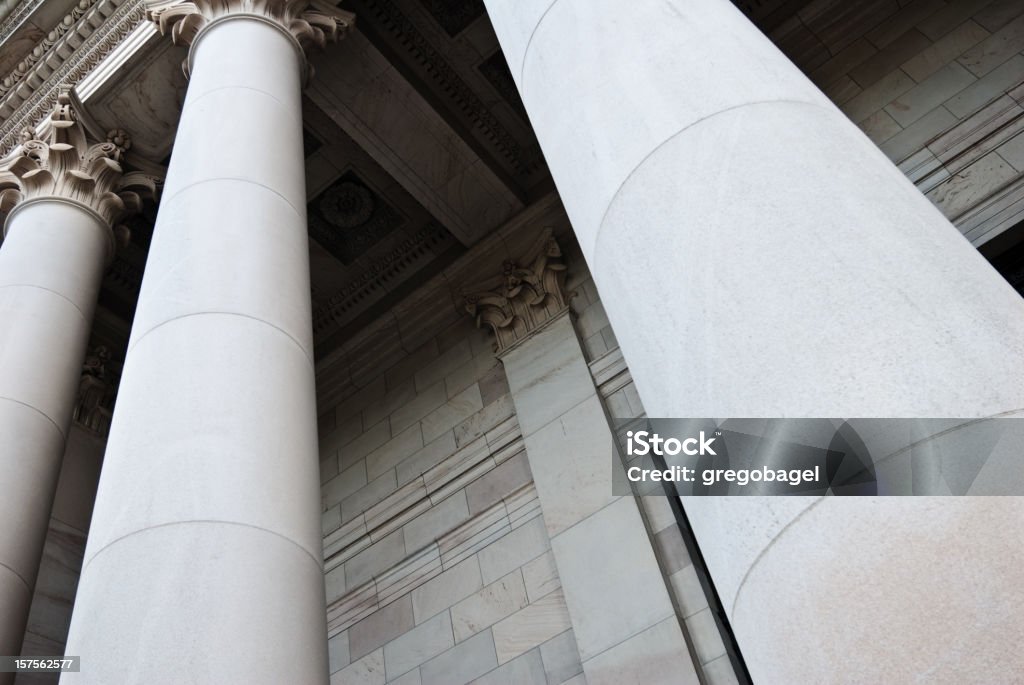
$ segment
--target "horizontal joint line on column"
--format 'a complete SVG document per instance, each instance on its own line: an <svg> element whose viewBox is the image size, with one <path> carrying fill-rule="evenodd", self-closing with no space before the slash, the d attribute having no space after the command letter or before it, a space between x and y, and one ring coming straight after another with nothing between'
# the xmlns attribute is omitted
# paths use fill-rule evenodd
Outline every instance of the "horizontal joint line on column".
<svg viewBox="0 0 1024 685"><path fill-rule="evenodd" d="M757 566L768 550L772 548L782 535L793 526L807 514L818 506L828 498L828 496L822 495L814 502L799 513L778 531L760 551L745 571L734 595L728 618L730 622L734 619L739 597L746 583L754 568Z"/></svg>
<svg viewBox="0 0 1024 685"><path fill-rule="evenodd" d="M56 430L61 437L62 443L64 447L62 447L62 454L66 447L67 437L65 433L55 421L41 410L31 405L16 399L4 396L0 396L0 401L7 401L24 407L38 414L47 420Z"/></svg>
<svg viewBox="0 0 1024 685"><path fill-rule="evenodd" d="M90 319L85 315L77 304L64 295L51 289L32 284L10 284L8 285L0 286L0 289L15 288L32 288L48 292L66 301L76 309L84 321L91 323Z"/></svg>
<svg viewBox="0 0 1024 685"><path fill-rule="evenodd" d="M233 181L258 186L281 198L296 214L302 220L307 231L305 214L281 193L273 188L264 184L254 180L236 177L225 176L200 180L182 187L175 192L173 196L166 197L161 200L161 207L166 207L179 196L191 189L204 184L221 181ZM157 228L160 223L158 218L157 224Z"/></svg>
<svg viewBox="0 0 1024 685"><path fill-rule="evenodd" d="M553 0L540 17L531 32L527 42L524 48L519 82L521 91L525 96L525 71L527 58L534 38L539 28L546 18L553 7L557 4L559 0Z"/></svg>
<svg viewBox="0 0 1024 685"><path fill-rule="evenodd" d="M269 92L261 89L250 86L238 85L229 85L214 88L199 95L194 99L185 103L186 109L189 108L209 95L224 90L246 90L251 91L265 95L279 104L286 110L290 109L284 102ZM301 119L297 119L292 113L291 118L299 123L300 128L302 125ZM185 114L184 108L181 115Z"/></svg>
<svg viewBox="0 0 1024 685"><path fill-rule="evenodd" d="M733 618L738 602L739 597L749 577L762 559L784 534L806 515L822 503L837 496L824 495L800 512L784 526L772 538L759 552L744 574L735 592L729 618ZM1024 408L1019 408L974 419L946 431L941 432L931 437L938 437L954 431L973 426L980 422L1002 417L1010 416L1020 413ZM876 464L877 465L885 462L931 438L926 438L894 453L886 457Z"/></svg>
<svg viewBox="0 0 1024 685"><path fill-rule="evenodd" d="M30 594L33 592L33 586L18 572L7 564L0 562L0 567L6 569L23 583Z"/></svg>
<svg viewBox="0 0 1024 685"><path fill-rule="evenodd" d="M251 524L235 521L212 519L189 519L191 520L175 521L145 527L125 534L107 543L84 561L79 578L84 577L85 572L89 565L104 552L120 542L148 531L182 525L199 524L214 524L234 526L256 530L281 539L299 549L307 556L322 570L323 566L322 559L318 559L314 554L295 541L283 535L272 530Z"/></svg>
<svg viewBox="0 0 1024 685"><path fill-rule="evenodd" d="M153 332L166 325L183 319L201 316L214 315L233 316L248 319L262 324L281 333L297 346L307 360L311 367L315 369L314 361L310 355L296 338L283 329L263 319L237 312L211 310L180 315L164 321L154 326L141 335L127 350L128 354Z"/></svg>
<svg viewBox="0 0 1024 685"><path fill-rule="evenodd" d="M646 153L621 182L612 195L599 221L593 242L595 248L609 212L622 190L638 170L665 145L677 137L700 124L721 114L750 107L773 104L787 104L804 105L831 113L832 109L824 105L808 101L787 99L776 99L747 102L725 108L699 118L687 124L668 136Z"/></svg>

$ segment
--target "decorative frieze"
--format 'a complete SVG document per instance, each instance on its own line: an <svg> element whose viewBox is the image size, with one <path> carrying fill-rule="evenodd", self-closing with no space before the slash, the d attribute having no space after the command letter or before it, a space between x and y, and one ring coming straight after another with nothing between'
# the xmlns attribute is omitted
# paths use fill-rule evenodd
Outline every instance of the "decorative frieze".
<svg viewBox="0 0 1024 685"><path fill-rule="evenodd" d="M47 122L49 130L43 141L34 129L23 130L20 151L0 174L0 210L9 212L19 203L46 197L57 197L83 205L97 213L112 229L112 238L123 244L128 241L128 229L119 223L141 209L143 199L154 199L156 192L156 178L140 172L125 172L122 166L124 155L131 145L130 137L121 129L109 131L104 142L91 143L81 122L76 119L68 91L59 93L57 104Z"/></svg>
<svg viewBox="0 0 1024 685"><path fill-rule="evenodd" d="M351 320L368 302L372 303L374 294L392 287L431 259L436 258L455 243L454 237L440 225L432 221L382 256L376 258L355 277L314 310L313 315L314 335L321 338Z"/></svg>
<svg viewBox="0 0 1024 685"><path fill-rule="evenodd" d="M158 25L161 33L170 36L176 45L191 46L204 27L217 20L232 15L244 14L260 16L281 26L293 36L305 54L312 47L322 48L329 42L335 42L342 39L355 22L355 14L338 8L326 0L158 0L147 3L147 16Z"/></svg>
<svg viewBox="0 0 1024 685"><path fill-rule="evenodd" d="M433 86L434 92L445 100L476 135L477 140L490 148L506 170L527 187L537 181L546 171L539 145L531 133L520 135L493 106L486 103L470 82L479 63L474 50L466 50L456 42L443 47L433 38L425 34L406 4L389 0L351 0L354 7L367 22L372 22L374 30L385 36L389 36L392 47L405 55L410 65ZM451 38L450 30L463 23L467 26L475 18L473 9L464 5L476 4L481 15L486 11L482 3L444 2L430 4L429 12ZM460 54L474 54L471 60L459 59ZM490 74L482 73L485 78L490 82Z"/></svg>
<svg viewBox="0 0 1024 685"><path fill-rule="evenodd" d="M22 131L27 127L35 126L53 109L64 84L77 84L87 75L144 20L143 0L103 0L90 9L77 26L102 26L99 30L94 30L72 49L64 50L63 45L69 45L73 36L81 37L77 30L60 41L50 51L17 86L0 99L0 149L5 158L20 144Z"/></svg>
<svg viewBox="0 0 1024 685"><path fill-rule="evenodd" d="M488 325L495 333L495 351L500 356L568 309L571 293L565 292L566 266L562 261L561 250L549 229L543 232L533 247L519 261L506 261L503 266L503 274L489 285L477 288L464 296L466 310L475 318L478 326Z"/></svg>
<svg viewBox="0 0 1024 685"><path fill-rule="evenodd" d="M77 31L72 31L89 10L96 4L97 0L79 0L78 4L43 38L0 84L0 96L5 95L9 92L29 75L38 64L46 58L54 47L61 43L67 35L74 43L74 37L80 43L83 38ZM66 46L72 49L77 48L76 44ZM91 32L91 25L86 32Z"/></svg>
<svg viewBox="0 0 1024 685"><path fill-rule="evenodd" d="M44 0L25 0L19 3L14 0L4 0L0 5L0 16L4 17L0 24L0 45L6 42L39 7L43 4ZM9 14L4 15L8 10Z"/></svg>

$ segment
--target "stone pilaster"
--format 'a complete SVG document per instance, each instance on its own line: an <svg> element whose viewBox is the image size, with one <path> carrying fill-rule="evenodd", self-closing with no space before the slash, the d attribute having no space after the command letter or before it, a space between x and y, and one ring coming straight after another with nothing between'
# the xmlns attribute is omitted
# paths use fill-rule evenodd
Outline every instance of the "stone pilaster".
<svg viewBox="0 0 1024 685"><path fill-rule="evenodd" d="M480 326L489 326L495 334L495 353L502 359L574 631L588 683L614 683L637 679L647 682L699 683L682 629L635 497L612 494L613 470L620 468L612 432L567 306L573 293L565 291L566 270L560 247L547 229L521 259L506 261L491 283L468 289L464 305Z"/></svg>
<svg viewBox="0 0 1024 685"><path fill-rule="evenodd" d="M97 345L87 353L82 369L78 394L73 413L74 422L91 432L103 437L107 435L111 421L116 393L116 377L112 368L109 350L104 345Z"/></svg>
<svg viewBox="0 0 1024 685"><path fill-rule="evenodd" d="M7 215L0 255L0 468L7 486L0 498L0 592L0 654L15 654L19 652L67 437L77 399L85 351L104 269L114 254L117 235L126 240L127 230L115 228L156 191L154 178L124 171L123 156L130 143L124 132L114 132L103 142L89 141L65 92L43 127L44 135L26 131L19 150L0 174L0 205Z"/></svg>

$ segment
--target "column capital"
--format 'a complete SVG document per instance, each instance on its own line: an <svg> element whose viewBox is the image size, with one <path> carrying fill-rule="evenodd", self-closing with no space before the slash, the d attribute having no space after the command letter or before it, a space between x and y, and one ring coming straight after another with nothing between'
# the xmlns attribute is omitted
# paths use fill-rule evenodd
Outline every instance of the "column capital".
<svg viewBox="0 0 1024 685"><path fill-rule="evenodd" d="M215 22L235 16L247 16L267 21L277 26L294 39L301 53L307 80L312 76L312 68L308 63L308 52L313 48L324 48L327 43L341 40L355 23L355 14L339 8L327 0L148 0L147 4L147 17L157 24L161 33L170 36L175 45L192 47L204 29ZM186 75L190 73L191 55L184 65Z"/></svg>
<svg viewBox="0 0 1024 685"><path fill-rule="evenodd" d="M89 348L83 365L78 395L73 413L73 421L89 431L104 437L108 434L117 390L117 377L112 368L111 356L107 347L102 344Z"/></svg>
<svg viewBox="0 0 1024 685"><path fill-rule="evenodd" d="M562 252L550 229L545 229L527 252L517 260L506 260L502 266L502 272L489 282L463 293L465 310L475 318L478 327L489 326L495 334L495 352L501 356L567 311L573 293L565 291L566 266L562 260Z"/></svg>
<svg viewBox="0 0 1024 685"><path fill-rule="evenodd" d="M49 130L43 135L35 129L23 129L19 149L0 172L0 212L8 213L8 219L17 207L36 200L57 199L79 205L94 213L111 231L111 257L116 240L124 244L128 238L128 229L119 223L140 210L144 199L151 199L155 196L157 179L141 172L125 172L122 163L125 153L131 146L131 139L125 131L118 129L107 132L105 142L93 142L88 139L85 128L75 115L69 91L59 93L57 105L42 128Z"/></svg>

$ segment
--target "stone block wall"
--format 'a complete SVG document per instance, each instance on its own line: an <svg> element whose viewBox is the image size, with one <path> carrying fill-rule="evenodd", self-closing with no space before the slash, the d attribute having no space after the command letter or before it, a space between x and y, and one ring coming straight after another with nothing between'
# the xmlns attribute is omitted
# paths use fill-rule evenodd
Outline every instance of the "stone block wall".
<svg viewBox="0 0 1024 685"><path fill-rule="evenodd" d="M684 538L687 534L681 530L667 498L660 496L646 496L638 498L649 534L678 615L683 621L687 640L695 663L705 682L711 685L725 685L739 682L720 630ZM575 293L571 304L575 317L575 325L589 363L590 371L609 417L613 419L627 419L645 417L646 413L600 300L600 296L581 254L569 255L570 274L567 287Z"/></svg>
<svg viewBox="0 0 1024 685"><path fill-rule="evenodd" d="M816 0L768 32L769 37L838 105L977 247L983 245L1024 219L1024 75L1024 5L1018 0L934 0L850 2L843 0Z"/></svg>
<svg viewBox="0 0 1024 685"><path fill-rule="evenodd" d="M478 329L459 302L459 285L478 281L477 266L515 250L513 236L499 233L473 250L477 258L465 259L429 282L318 365L323 524L330 665L333 683L583 683L580 658L503 368L495 356L489 331Z"/></svg>

